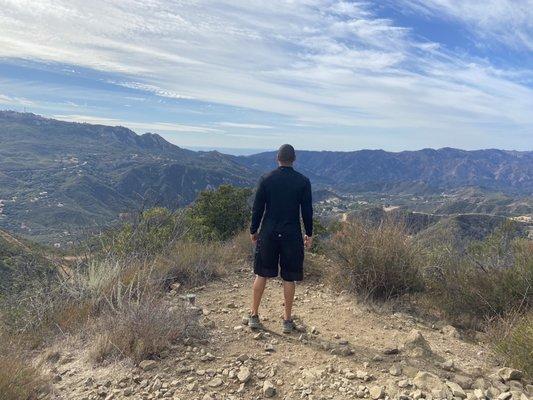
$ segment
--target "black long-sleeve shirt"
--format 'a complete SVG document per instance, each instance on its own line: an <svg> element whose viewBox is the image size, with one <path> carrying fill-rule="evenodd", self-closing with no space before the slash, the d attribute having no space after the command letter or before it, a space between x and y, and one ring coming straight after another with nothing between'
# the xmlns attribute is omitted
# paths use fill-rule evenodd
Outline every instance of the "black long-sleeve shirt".
<svg viewBox="0 0 533 400"><path fill-rule="evenodd" d="M250 230L252 234L256 233L261 225L261 235L274 233L280 237L292 238L301 237L300 212L303 220L306 236L313 236L313 215L311 185L309 179L291 167L280 167L261 177L258 185L253 206L252 220Z"/></svg>

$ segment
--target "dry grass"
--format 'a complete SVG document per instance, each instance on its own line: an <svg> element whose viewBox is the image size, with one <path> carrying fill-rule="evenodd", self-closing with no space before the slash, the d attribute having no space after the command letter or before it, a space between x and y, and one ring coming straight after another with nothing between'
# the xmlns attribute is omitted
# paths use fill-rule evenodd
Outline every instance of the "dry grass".
<svg viewBox="0 0 533 400"><path fill-rule="evenodd" d="M503 320L490 330L496 353L503 359L505 364L521 370L531 377L533 377L533 312L529 312L527 315L517 316Z"/></svg>
<svg viewBox="0 0 533 400"><path fill-rule="evenodd" d="M360 295L365 298L380 299L386 299L421 289L421 282L419 270L419 253L400 224L390 221L386 221L377 227L358 221L351 221L343 225L345 226L331 238L329 251L334 262L331 275L332 282L340 289Z"/></svg>
<svg viewBox="0 0 533 400"><path fill-rule="evenodd" d="M229 244L231 248L232 254L236 259L241 259L247 262L251 263L253 260L254 252L253 245L250 238L250 234L248 230L245 230L238 234L231 240Z"/></svg>
<svg viewBox="0 0 533 400"><path fill-rule="evenodd" d="M116 311L102 316L98 322L93 346L91 350L91 358L96 362L101 362L107 359L129 358L136 362L149 358L157 357L163 350L167 349L170 345L186 338L203 336L204 332L198 322L197 316L183 306L176 306L170 307L159 299L145 299L141 302L134 302Z"/></svg>
<svg viewBox="0 0 533 400"><path fill-rule="evenodd" d="M220 277L235 261L235 254L231 251L231 247L225 244L214 242L209 242L201 243L186 241L179 241L164 257L160 257L155 260L151 276L157 281L157 285L166 289L174 282L178 282L186 287L192 287L206 284L213 279Z"/></svg>
<svg viewBox="0 0 533 400"><path fill-rule="evenodd" d="M36 399L38 395L46 389L45 382L43 378L35 368L27 363L25 359L21 356L21 350L12 343L6 335L0 335L0 340L2 343L2 349L0 352L0 399L5 400L29 400Z"/></svg>

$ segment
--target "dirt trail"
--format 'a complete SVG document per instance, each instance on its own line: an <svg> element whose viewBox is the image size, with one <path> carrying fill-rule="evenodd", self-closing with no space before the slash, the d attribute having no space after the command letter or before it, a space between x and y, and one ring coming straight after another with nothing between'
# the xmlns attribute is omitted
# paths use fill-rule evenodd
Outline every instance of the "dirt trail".
<svg viewBox="0 0 533 400"><path fill-rule="evenodd" d="M231 399L255 399L272 396L279 399L353 399L359 397L410 399L415 389L413 379L420 370L435 373L443 382L447 379L460 383L472 398L472 391L482 375L486 377L498 370L489 353L479 345L461 339L451 328L437 329L404 314L374 311L350 298L331 293L320 284L309 282L298 285L295 308L298 324L306 326L306 332L297 332L287 335L281 334L282 290L279 280L270 281L262 304L261 315L265 328L260 334L251 331L242 321L249 307L250 287L254 276L245 268L196 292L198 305L202 310L204 323L212 328L209 340L204 344L187 348L177 347L144 371L138 367L118 363L94 369L76 350L63 350L54 364L46 363L48 370L55 378L54 393L47 397L57 399L146 399L167 398L184 400ZM431 352L419 357L400 346L413 335L412 329L418 330L429 345ZM527 399L525 386L521 392L515 392L512 399ZM428 388L426 398L437 398ZM182 301L176 295L170 302Z"/></svg>

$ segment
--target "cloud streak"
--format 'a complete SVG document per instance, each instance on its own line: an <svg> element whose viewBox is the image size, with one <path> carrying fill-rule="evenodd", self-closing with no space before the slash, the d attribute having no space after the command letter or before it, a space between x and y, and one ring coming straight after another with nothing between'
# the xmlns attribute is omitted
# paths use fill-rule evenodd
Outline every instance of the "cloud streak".
<svg viewBox="0 0 533 400"><path fill-rule="evenodd" d="M0 56L9 59L20 58L47 63L61 63L115 74L110 83L169 99L198 101L207 104L220 104L267 113L271 120L267 123L240 119L232 121L223 118L210 127L157 123L161 130L183 132L182 127L216 132L216 126L236 130L288 129L277 118L304 126L319 130L340 131L351 144L365 131L371 132L382 146L391 135L422 135L461 131L467 143L473 143L485 134L492 135L508 132L532 132L533 90L518 70L505 70L467 53L454 52L439 43L418 38L411 27L400 26L391 19L380 15L373 3L364 1L308 0L283 1L185 0L177 2L124 0L119 2L69 0L0 0ZM490 0L485 10L473 0L458 2L444 0L401 0L411 11L433 18L439 13L510 45L530 49L531 39L531 1ZM310 139L314 146L319 146L319 136Z"/></svg>

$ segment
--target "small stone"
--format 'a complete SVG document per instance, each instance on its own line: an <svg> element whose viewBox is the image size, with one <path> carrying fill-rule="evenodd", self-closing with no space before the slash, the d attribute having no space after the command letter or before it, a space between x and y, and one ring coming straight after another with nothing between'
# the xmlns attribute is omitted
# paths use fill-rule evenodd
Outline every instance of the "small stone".
<svg viewBox="0 0 533 400"><path fill-rule="evenodd" d="M483 391L484 390L479 389L475 389L473 393L475 398L479 400L484 400L486 396L485 395Z"/></svg>
<svg viewBox="0 0 533 400"><path fill-rule="evenodd" d="M144 360L139 363L139 367L144 371L150 371L156 368L157 364L157 362L153 360Z"/></svg>
<svg viewBox="0 0 533 400"><path fill-rule="evenodd" d="M497 398L497 400L508 400L512 397L512 393L508 392L502 392Z"/></svg>
<svg viewBox="0 0 533 400"><path fill-rule="evenodd" d="M402 370L401 366L395 364L389 369L389 373L393 376L399 376L402 374Z"/></svg>
<svg viewBox="0 0 533 400"><path fill-rule="evenodd" d="M276 387L270 381L266 380L265 380L263 384L262 391L264 396L268 398L273 397L275 396L276 392Z"/></svg>
<svg viewBox="0 0 533 400"><path fill-rule="evenodd" d="M260 332L256 333L253 337L254 340L260 340L264 338L264 336L263 332Z"/></svg>
<svg viewBox="0 0 533 400"><path fill-rule="evenodd" d="M237 372L237 377L240 383L245 383L249 381L251 376L250 368L242 366L244 367L241 367L238 373Z"/></svg>
<svg viewBox="0 0 533 400"><path fill-rule="evenodd" d="M369 393L370 397L374 400L377 400L383 398L385 394L385 391L383 387L381 386L371 386L373 387L369 388Z"/></svg>
<svg viewBox="0 0 533 400"><path fill-rule="evenodd" d="M399 353L399 349L396 347L387 347L383 349L383 354L388 355L392 355L397 354Z"/></svg>
<svg viewBox="0 0 533 400"><path fill-rule="evenodd" d="M275 352L275 349L273 345L268 343L267 343L264 348L265 351L270 353Z"/></svg>
<svg viewBox="0 0 533 400"><path fill-rule="evenodd" d="M441 368L447 371L449 371L451 372L455 370L455 366L454 361L450 359L445 361L441 364Z"/></svg>
<svg viewBox="0 0 533 400"><path fill-rule="evenodd" d="M460 338L460 334L458 330L454 327L450 325L445 325L441 330L442 333L447 336L455 338Z"/></svg>
<svg viewBox="0 0 533 400"><path fill-rule="evenodd" d="M201 361L206 362L213 361L215 358L214 354L208 353L201 357Z"/></svg>
<svg viewBox="0 0 533 400"><path fill-rule="evenodd" d="M209 386L214 388L219 387L223 385L223 382L221 378L215 377L208 383Z"/></svg>

